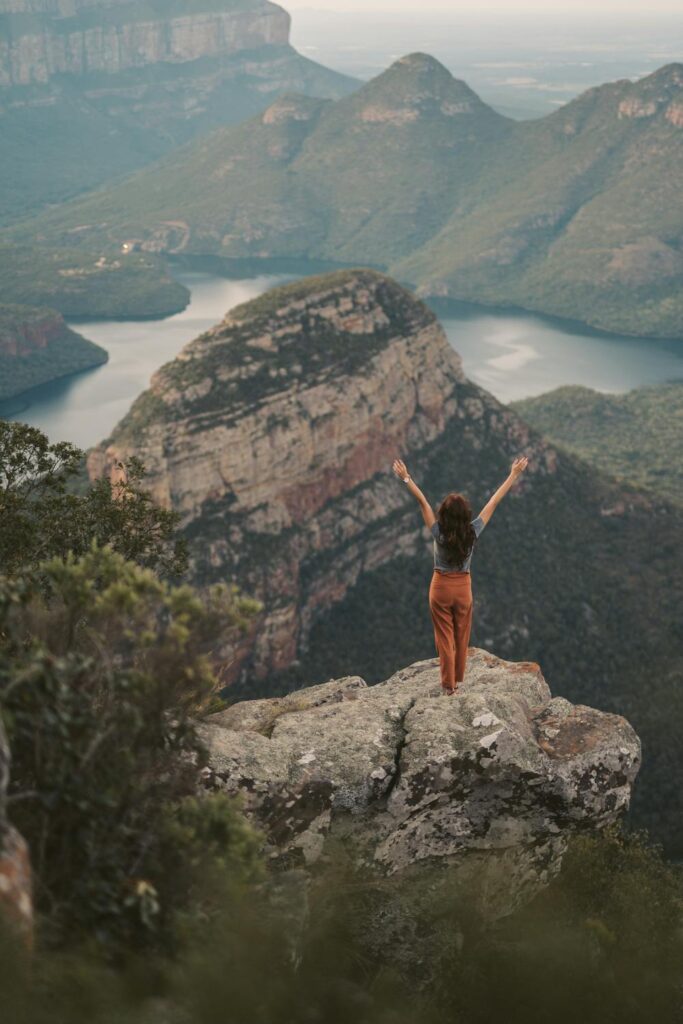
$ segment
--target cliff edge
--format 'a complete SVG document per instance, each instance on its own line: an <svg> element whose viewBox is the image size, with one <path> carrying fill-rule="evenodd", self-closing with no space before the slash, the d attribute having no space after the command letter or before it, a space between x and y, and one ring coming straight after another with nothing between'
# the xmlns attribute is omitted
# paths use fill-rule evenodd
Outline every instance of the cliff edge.
<svg viewBox="0 0 683 1024"><path fill-rule="evenodd" d="M204 774L206 788L241 794L247 813L265 833L272 861L279 867L315 863L330 838L350 843L387 875L403 872L422 862L470 874L495 912L507 912L558 871L569 836L578 830L600 828L614 821L627 806L640 762L640 741L626 719L552 696L538 664L505 662L480 649L471 649L465 681L456 697L441 697L437 661L420 661L371 688L359 677L346 677L277 698L242 702L209 717L202 728L210 760Z"/></svg>

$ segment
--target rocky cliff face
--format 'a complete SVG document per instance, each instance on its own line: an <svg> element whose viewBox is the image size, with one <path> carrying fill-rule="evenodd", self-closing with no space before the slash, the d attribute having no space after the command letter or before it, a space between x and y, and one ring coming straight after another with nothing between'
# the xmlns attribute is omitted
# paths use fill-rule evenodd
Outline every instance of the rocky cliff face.
<svg viewBox="0 0 683 1024"><path fill-rule="evenodd" d="M615 820L628 805L631 788L640 764L640 742L627 720L552 696L537 664L504 662L481 650L472 650L462 691L453 698L441 697L437 661L418 662L370 689L360 677L348 677L292 693L286 698L243 702L209 718L202 728L210 758L203 777L207 789L241 794L247 812L265 833L272 863L283 866L315 863L329 838L354 844L364 857L389 876L425 863L462 874L468 873L489 913L508 912L557 872L570 835L577 830L595 829Z"/></svg>
<svg viewBox="0 0 683 1024"><path fill-rule="evenodd" d="M640 596L630 590L628 572L655 519L662 531L679 529L675 513L657 509L643 496L620 492L533 434L522 420L464 377L460 362L431 311L391 280L371 271L351 271L304 280L231 311L222 323L189 345L175 361L162 368L111 437L89 455L90 476L113 472L117 461L135 453L145 462L154 499L178 511L192 550L194 581L234 580L264 602L264 614L253 636L248 665L252 685L272 685L273 676L303 660L310 682L352 664L375 680L397 665L396 659L430 653L432 637L425 602L430 556L414 503L390 474L391 459L401 452L434 501L457 485L482 505L507 471L511 457L523 450L531 457L529 474L482 539L475 561L479 635L503 653L518 657L529 646L576 687L576 667L594 658L612 675L625 668L621 624L610 620L601 599L618 601L624 624L632 613L639 644L654 623L643 623ZM581 647L562 635L565 610L581 631ZM576 544L581 549L582 579L576 578ZM571 582L558 589L558 573Z"/></svg>
<svg viewBox="0 0 683 1024"><path fill-rule="evenodd" d="M432 313L391 280L372 272L358 271L326 276L280 290L231 312L219 326L201 337L154 377L151 389L137 401L108 444L90 453L90 474L113 473L116 462L135 452L150 470L149 486L156 501L178 510L193 546L195 578L204 582L233 577L263 601L266 609L253 643L252 666L259 675L288 668L306 647L310 629L322 613L340 603L362 574L424 549L412 508L406 508L405 493L387 473L392 457L402 451L420 454L457 423L476 422L496 405L501 436L520 449L530 438L525 426L465 380L460 363ZM556 455L539 441L531 448L537 474L553 473Z"/></svg>
<svg viewBox="0 0 683 1024"><path fill-rule="evenodd" d="M95 0L83 3L67 0L0 0L0 129L4 142L0 197L0 220L16 220L47 203L56 203L145 164L197 135L242 120L264 109L277 95L294 91L321 97L340 97L355 88L355 81L300 56L289 44L289 15L279 6L266 0Z"/></svg>
<svg viewBox="0 0 683 1024"><path fill-rule="evenodd" d="M5 15L4 31L0 37L0 86L43 84L60 74L116 73L161 62L183 62L206 58L230 56L241 50L255 50L265 46L283 46L288 43L290 22L288 15L282 8L266 0L197 4L166 4L138 4L117 0L108 0L74 5L65 0L38 11L30 4L26 5L15 0L5 0L0 6L0 13Z"/></svg>
<svg viewBox="0 0 683 1024"><path fill-rule="evenodd" d="M31 934L32 916L31 875L29 854L26 843L16 830L8 822L6 812L6 801L9 778L10 754L3 727L0 722L0 911L27 936Z"/></svg>
<svg viewBox="0 0 683 1024"><path fill-rule="evenodd" d="M69 329L60 314L50 310L20 306L0 305L0 399L7 399L47 381L99 365L107 360L107 352Z"/></svg>
<svg viewBox="0 0 683 1024"><path fill-rule="evenodd" d="M90 453L89 473L114 472L116 460L135 453L148 465L153 497L179 510L190 547L194 582L233 581L263 601L263 612L240 652L224 653L228 676L243 694L263 695L357 671L372 683L434 651L426 594L431 573L431 549L414 502L390 472L392 457L401 453L433 504L454 487L466 493L477 512L506 475L513 457L523 451L531 458L528 473L499 509L479 541L473 560L474 641L510 660L532 658L542 664L554 688L571 699L628 714L648 745L649 763L636 799L638 812L657 836L670 838L681 791L675 783L681 724L672 695L683 673L681 627L683 620L683 516L677 506L628 488L541 439L519 416L465 378L459 361L432 312L393 281L371 271L345 271L279 289L228 314L224 321L189 345L174 362L161 369L109 440Z"/></svg>
<svg viewBox="0 0 683 1024"><path fill-rule="evenodd" d="M0 355L11 357L25 357L37 351L43 350L63 336L66 328L63 319L59 314L48 311L37 311L28 315L14 317L10 318L7 314L8 307L4 307L0 316Z"/></svg>

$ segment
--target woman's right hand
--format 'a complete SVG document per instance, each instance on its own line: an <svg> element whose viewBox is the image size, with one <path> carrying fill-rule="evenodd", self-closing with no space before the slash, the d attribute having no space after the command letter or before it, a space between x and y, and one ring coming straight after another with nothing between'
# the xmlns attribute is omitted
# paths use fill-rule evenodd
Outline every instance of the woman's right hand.
<svg viewBox="0 0 683 1024"><path fill-rule="evenodd" d="M392 468L395 475L402 480L405 480L409 475L407 468L404 462L399 459L394 460Z"/></svg>
<svg viewBox="0 0 683 1024"><path fill-rule="evenodd" d="M519 457L514 460L510 472L510 476L515 480L528 468L528 458L524 456L523 457Z"/></svg>

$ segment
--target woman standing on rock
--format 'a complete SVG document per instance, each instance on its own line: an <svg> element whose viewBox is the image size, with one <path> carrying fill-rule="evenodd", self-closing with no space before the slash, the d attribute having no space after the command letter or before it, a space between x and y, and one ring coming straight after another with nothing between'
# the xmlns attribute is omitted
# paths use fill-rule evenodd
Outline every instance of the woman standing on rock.
<svg viewBox="0 0 683 1024"><path fill-rule="evenodd" d="M470 502L462 495L454 491L446 496L435 513L420 489L411 478L404 463L398 459L393 462L393 472L405 482L409 490L419 503L423 518L434 539L434 571L429 592L429 605L434 628L435 641L440 663L442 691L451 696L464 677L472 620L472 598L470 566L474 545L500 502L528 466L528 458L521 457L514 460L508 477L492 496L477 517L473 520Z"/></svg>

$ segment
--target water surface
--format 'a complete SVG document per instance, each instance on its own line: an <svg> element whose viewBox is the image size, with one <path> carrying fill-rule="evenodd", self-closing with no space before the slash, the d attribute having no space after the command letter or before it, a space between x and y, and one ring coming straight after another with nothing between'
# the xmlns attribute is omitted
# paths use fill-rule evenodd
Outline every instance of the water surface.
<svg viewBox="0 0 683 1024"><path fill-rule="evenodd" d="M637 387L683 378L683 341L663 341L605 334L565 322L522 312L487 311L475 306L453 304L437 307L441 321L452 344L462 357L465 371L470 378L505 403L540 394L562 385L571 384L587 386L603 392L625 392Z"/></svg>
<svg viewBox="0 0 683 1024"><path fill-rule="evenodd" d="M186 272L176 277L191 290L190 304L183 312L162 320L124 321L99 321L70 323L71 327L85 337L98 343L109 353L109 361L100 367L40 386L12 401L0 404L0 415L29 423L43 430L53 441L66 440L86 448L105 438L126 413L134 399L148 387L152 374L161 366L175 357L185 344L220 321L227 310L291 278L284 275L262 275L242 280L232 280L203 273Z"/></svg>
<svg viewBox="0 0 683 1024"><path fill-rule="evenodd" d="M466 375L505 402L541 393L563 384L582 384L607 392L622 392L637 386L683 378L683 341L670 343L602 335L524 312L490 311L471 305L438 303L437 310L452 345L461 354ZM176 355L185 344L222 319L228 309L300 274L263 274L237 280L202 271L184 271L176 277L190 289L192 299L184 312L162 320L81 322L71 326L109 351L108 364L37 388L11 403L0 406L0 416L25 421L42 429L53 441L68 440L86 449L106 437L131 406L132 401L148 386L153 372Z"/></svg>

